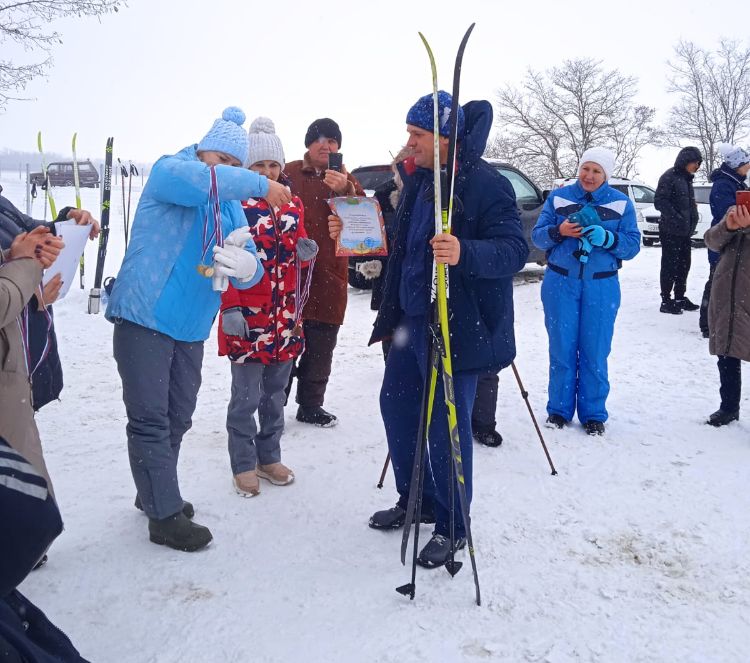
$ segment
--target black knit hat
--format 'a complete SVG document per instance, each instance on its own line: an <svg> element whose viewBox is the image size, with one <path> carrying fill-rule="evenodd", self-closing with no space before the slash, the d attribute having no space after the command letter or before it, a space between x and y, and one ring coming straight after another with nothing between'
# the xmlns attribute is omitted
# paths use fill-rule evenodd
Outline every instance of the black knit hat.
<svg viewBox="0 0 750 663"><path fill-rule="evenodd" d="M305 147L309 147L313 143L322 137L336 140L340 148L342 141L341 131L337 123L333 120L329 118L321 118L315 120L309 127L305 136Z"/></svg>

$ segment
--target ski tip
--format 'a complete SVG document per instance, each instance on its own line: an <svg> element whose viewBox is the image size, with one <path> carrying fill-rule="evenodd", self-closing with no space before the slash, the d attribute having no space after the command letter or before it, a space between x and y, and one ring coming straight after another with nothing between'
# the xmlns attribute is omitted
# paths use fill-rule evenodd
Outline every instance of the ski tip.
<svg viewBox="0 0 750 663"><path fill-rule="evenodd" d="M453 577L459 572L463 565L463 562L453 561L449 561L445 563L445 567L449 574Z"/></svg>
<svg viewBox="0 0 750 663"><path fill-rule="evenodd" d="M415 595L415 587L414 583L407 583L407 584L397 587L396 590L399 593L405 596L409 596L412 601Z"/></svg>

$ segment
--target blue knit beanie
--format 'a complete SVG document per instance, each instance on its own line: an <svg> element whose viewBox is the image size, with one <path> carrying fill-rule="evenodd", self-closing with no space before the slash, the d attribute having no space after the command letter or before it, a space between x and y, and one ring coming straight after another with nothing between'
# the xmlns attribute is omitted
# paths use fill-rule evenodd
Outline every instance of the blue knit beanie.
<svg viewBox="0 0 750 663"><path fill-rule="evenodd" d="M197 151L218 151L234 157L239 160L242 165L246 164L248 157L248 135L242 126L246 118L245 113L239 108L235 106L230 106L223 111L222 118L215 120L212 127L198 145Z"/></svg>
<svg viewBox="0 0 750 663"><path fill-rule="evenodd" d="M429 132L434 132L433 103L433 95L429 94L422 97L409 109L406 119L407 124L417 126ZM452 99L450 94L441 90L438 94L439 135L448 137L450 132L450 114ZM459 139L464 133L464 114L463 110L459 105L458 110L457 133Z"/></svg>

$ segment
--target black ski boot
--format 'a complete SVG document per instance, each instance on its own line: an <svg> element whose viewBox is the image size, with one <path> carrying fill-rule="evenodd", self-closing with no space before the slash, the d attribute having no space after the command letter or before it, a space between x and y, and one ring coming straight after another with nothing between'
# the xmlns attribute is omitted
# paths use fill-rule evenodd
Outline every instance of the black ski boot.
<svg viewBox="0 0 750 663"><path fill-rule="evenodd" d="M182 512L187 518L192 519L194 516L194 509L193 505L189 502L183 500ZM143 507L139 496L137 493L134 503L135 508L143 512Z"/></svg>
<svg viewBox="0 0 750 663"><path fill-rule="evenodd" d="M585 430L588 435L603 435L605 431L605 426L603 422L594 420L590 420L586 422L585 421L584 426Z"/></svg>
<svg viewBox="0 0 750 663"><path fill-rule="evenodd" d="M474 432L473 435L474 440L478 443L488 447L499 447L502 443L503 439L500 433L495 430L485 432Z"/></svg>
<svg viewBox="0 0 750 663"><path fill-rule="evenodd" d="M451 548L449 537L434 533L429 542L424 546L417 559L418 564L426 568L436 568L444 565L450 560ZM454 552L464 548L466 544L466 537L457 537L455 541Z"/></svg>
<svg viewBox="0 0 750 663"><path fill-rule="evenodd" d="M193 552L205 547L210 543L213 537L209 529L190 521L181 510L176 514L161 520L149 519L149 532L151 542L185 552Z"/></svg>
<svg viewBox="0 0 750 663"><path fill-rule="evenodd" d="M402 528L405 522L406 512L401 506L397 505L392 508L376 512L370 517L369 524L370 528L381 530L394 530ZM420 523L427 524L433 524L435 520L433 508L425 508L424 503L420 519Z"/></svg>
<svg viewBox="0 0 750 663"><path fill-rule="evenodd" d="M684 311L695 311L700 309L700 306L692 302L686 297L680 298L675 298L674 303L675 305Z"/></svg>
<svg viewBox="0 0 750 663"><path fill-rule="evenodd" d="M336 416L326 411L321 406L301 406L300 404L296 416L297 421L304 423L308 423L322 427L334 427L338 422Z"/></svg>
<svg viewBox="0 0 750 663"><path fill-rule="evenodd" d="M676 301L669 298L663 299L660 308L660 312L670 314L682 314L683 310Z"/></svg>
<svg viewBox="0 0 750 663"><path fill-rule="evenodd" d="M720 409L710 415L706 423L715 427L721 427L739 419L739 410L731 412Z"/></svg>
<svg viewBox="0 0 750 663"><path fill-rule="evenodd" d="M558 414L552 414L547 417L546 423L548 428L554 428L561 429L565 427L569 422L565 418Z"/></svg>

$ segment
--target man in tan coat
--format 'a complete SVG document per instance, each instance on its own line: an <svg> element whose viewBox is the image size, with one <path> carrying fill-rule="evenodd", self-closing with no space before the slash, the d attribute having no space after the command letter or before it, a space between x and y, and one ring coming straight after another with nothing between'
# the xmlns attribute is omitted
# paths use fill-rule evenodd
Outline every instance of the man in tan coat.
<svg viewBox="0 0 750 663"><path fill-rule="evenodd" d="M27 349L24 344L19 321L26 305L41 281L42 269L51 266L63 246L62 239L52 235L47 227L38 227L30 232L18 235L8 250L2 253L2 263L0 267L0 434L13 448L24 456L47 481L51 492L51 484L42 452L41 444L33 413Z"/></svg>
<svg viewBox="0 0 750 663"><path fill-rule="evenodd" d="M329 169L329 154L337 153L341 146L341 132L336 122L327 117L313 121L307 131L305 141L307 151L302 159L287 164L285 171L292 183L292 193L301 198L304 208L304 223L307 235L318 243L319 251L313 271L309 299L303 311L303 325L306 348L296 367L298 409L296 417L298 421L325 427L335 426L337 417L323 409L325 393L331 370L333 354L339 329L343 322L347 302L348 258L335 256L335 242L329 237L328 218L331 212L328 201L331 197L347 195L364 195L364 191L342 164L341 171Z"/></svg>

